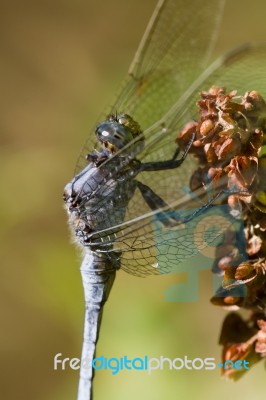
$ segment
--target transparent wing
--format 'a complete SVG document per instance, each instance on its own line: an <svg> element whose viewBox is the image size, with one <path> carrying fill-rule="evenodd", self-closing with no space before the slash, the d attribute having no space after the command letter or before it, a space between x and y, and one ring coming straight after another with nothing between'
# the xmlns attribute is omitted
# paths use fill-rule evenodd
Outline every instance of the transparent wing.
<svg viewBox="0 0 266 400"><path fill-rule="evenodd" d="M124 223L117 227L113 227L103 232L98 232L103 239L115 229L114 251L121 252L121 266L125 271L138 276L146 276L150 274L159 274L171 272L181 261L194 255L213 242L225 231L232 222L227 213L221 220L221 207L211 207L205 212L199 215L184 225L181 224L172 229L165 228L161 221L160 210L151 212L138 190L130 201ZM183 106L178 102L162 119L164 126L164 130L161 129L161 122L151 128L147 135L146 146L140 156L146 161L163 160L172 154L178 132L188 120L185 111L187 106L190 110L189 115L196 115L196 104L199 90L207 90L213 83L225 86L230 90L237 89L241 95L247 90L257 90L266 97L265 67L266 63L266 47L252 47L246 46L218 59L193 84L186 94L186 100ZM170 213L175 212L180 216L185 217L192 214L210 199L211 194L203 196L198 192L198 197L194 198L189 194L185 195L188 191L189 179L196 167L193 157L189 156L178 169L152 172L143 172L136 178L154 190L169 206L165 211ZM211 220L212 228L208 231L208 225Z"/></svg>
<svg viewBox="0 0 266 400"><path fill-rule="evenodd" d="M113 110L122 110L134 115L144 130L162 118L165 114L182 94L201 73L206 68L218 31L218 26L222 16L224 1L218 0L207 2L203 0L196 0L188 2L184 0L179 1L170 0L159 2L151 19L129 71L131 78L114 105Z"/></svg>
<svg viewBox="0 0 266 400"><path fill-rule="evenodd" d="M218 243L221 236L227 229L231 228L236 233L241 227L241 223L234 221L230 216L229 212L222 206L214 206L207 209L204 213L197 216L185 224L172 229L166 228L161 224L160 217L158 221L155 216L149 222L145 219L141 222L139 227L135 225L135 229L124 230L123 243L124 250L128 245L128 250L122 252L121 261L121 265L122 269L131 274L143 277L150 275L172 273L176 271L179 263L195 255L207 247L211 248ZM194 213L196 209L187 209L185 213L180 213L186 216L188 212ZM218 238L218 242L214 241Z"/></svg>
<svg viewBox="0 0 266 400"><path fill-rule="evenodd" d="M103 120L112 112L121 112L131 114L144 130L151 126L163 117L166 112L170 109L206 67L218 32L218 28L222 15L224 0L214 0L210 1L202 0L159 0L129 70L129 75L112 107L107 109L102 115ZM92 151L95 145L94 126L77 163L77 172L86 165L85 155Z"/></svg>
<svg viewBox="0 0 266 400"><path fill-rule="evenodd" d="M137 158L142 162L163 161L171 158L176 148L175 139L184 125L196 116L196 101L200 90L208 90L214 83L224 86L229 90L238 89L241 95L247 90L258 90L262 95L266 95L265 71L266 59L265 48L244 47L221 58L207 68L207 60L212 47L222 9L223 1L215 0L208 2L204 0L195 0L188 2L181 0L160 1L130 69L130 75L112 109L107 112L117 111L131 114L140 124L144 130L145 146ZM228 222L221 223L219 213L220 208L210 208L208 212L194 218L184 225L180 224L173 229L166 229L161 221L160 210L151 212L137 188L128 206L124 222L118 226L114 226L114 221L110 219L109 228L101 232L95 232L95 237L110 241L121 260L121 265L127 272L140 276L169 272L181 261L193 255L214 241L228 226ZM177 169L142 173L136 178L149 187L169 205L167 212L174 212L185 217L200 208L208 199L201 196L194 200L189 196L185 196L189 186L189 179L196 166L194 160L190 157ZM84 155L94 149L94 136L93 131L80 159L79 168L84 166ZM216 213L210 215L214 224L220 229L206 229L205 219L211 211ZM114 209L114 215L121 210ZM98 208L104 207L104 201Z"/></svg>

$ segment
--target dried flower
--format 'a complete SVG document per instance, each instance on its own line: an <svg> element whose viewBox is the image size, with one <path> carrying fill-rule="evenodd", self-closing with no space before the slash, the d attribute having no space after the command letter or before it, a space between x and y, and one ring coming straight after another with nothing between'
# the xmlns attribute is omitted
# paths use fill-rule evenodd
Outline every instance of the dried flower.
<svg viewBox="0 0 266 400"><path fill-rule="evenodd" d="M266 155L260 155L262 144L266 142L266 103L256 90L247 92L241 97L236 97L237 91L232 91L227 94L223 88L213 86L209 91L200 93L201 98L198 103L200 117L198 121L187 124L178 136L177 141L181 149L185 149L193 133L196 137L189 152L199 161L199 166L192 176L190 182L191 191L202 189L202 196L211 190L212 196L218 198L218 204L228 203L231 215L243 221L243 229L246 242L244 246L236 243L230 231L225 232L223 244L217 248L216 253L217 258L213 268L213 272L223 277L222 285L211 299L213 304L233 310L244 308L251 312L249 319L245 321L235 313L231 313L225 318L220 339L223 349L222 355L223 367L222 374L236 380L244 373L232 367L234 361L249 362L251 366L266 356L266 224ZM226 193L225 197L219 194Z"/></svg>
<svg viewBox="0 0 266 400"><path fill-rule="evenodd" d="M181 149L185 149L193 133L195 133L195 138L190 151L198 160L201 166L195 173L191 180L191 190L212 184L212 189L217 191L228 190L235 194L234 201L230 198L228 203L230 207L238 201L249 205L253 200L254 187L259 183L259 167L262 176L266 169L266 160L258 164L258 157L262 144L265 125L266 104L261 96L255 91L248 92L236 103L236 90L226 94L224 89L214 86L207 92L201 92L201 99L198 103L200 118L199 122L191 122L185 126L178 136L177 141ZM205 176L199 177L199 172Z"/></svg>

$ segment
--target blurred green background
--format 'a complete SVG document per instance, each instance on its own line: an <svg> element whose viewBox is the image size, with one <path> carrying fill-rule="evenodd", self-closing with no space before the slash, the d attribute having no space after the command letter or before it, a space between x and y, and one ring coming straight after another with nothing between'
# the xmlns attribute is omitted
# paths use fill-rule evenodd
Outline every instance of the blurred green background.
<svg viewBox="0 0 266 400"><path fill-rule="evenodd" d="M76 396L78 372L70 369L61 372L53 370L53 356L62 352L64 357L79 357L82 337L84 303L79 271L80 257L70 241L62 199L63 186L72 176L75 163L81 147L97 116L111 99L126 72L156 1L152 0L103 0L42 0L2 1L2 21L0 25L1 56L0 159L1 194L0 198L1 228L1 326L0 337L1 355L0 392L3 399L73 400ZM164 301L164 292L168 287L185 279L185 275L167 276L141 279L119 272L105 311L98 351L99 355L119 357L123 356L178 357L186 354L190 357L220 357L220 349L217 343L221 324L226 312L209 304L212 293L212 276L207 270L200 273L199 300L194 303L168 303ZM114 377L109 371L98 373L95 380L95 399L193 399L222 399L226 397L259 400L265 398L265 370L262 362L237 383L227 382L220 378L218 369L211 371L156 371L150 376L142 372L122 372ZM262 42L266 39L266 4L264 0L229 0L225 12L225 17L217 49L220 52L243 42L257 41ZM204 261L200 256L187 263L200 265Z"/></svg>

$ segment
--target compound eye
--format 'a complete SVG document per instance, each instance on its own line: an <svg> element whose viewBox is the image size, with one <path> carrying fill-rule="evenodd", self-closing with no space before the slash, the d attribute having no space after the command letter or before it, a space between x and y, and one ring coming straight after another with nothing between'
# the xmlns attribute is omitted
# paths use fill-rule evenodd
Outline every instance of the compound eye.
<svg viewBox="0 0 266 400"><path fill-rule="evenodd" d="M106 124L100 124L100 125L96 127L95 134L100 138L104 140L108 140L112 134L111 129L112 131L111 127Z"/></svg>
<svg viewBox="0 0 266 400"><path fill-rule="evenodd" d="M115 121L116 122L103 122L97 126L95 132L98 139L104 146L113 152L121 149L130 142L133 138L130 128L126 127L127 126L122 125Z"/></svg>

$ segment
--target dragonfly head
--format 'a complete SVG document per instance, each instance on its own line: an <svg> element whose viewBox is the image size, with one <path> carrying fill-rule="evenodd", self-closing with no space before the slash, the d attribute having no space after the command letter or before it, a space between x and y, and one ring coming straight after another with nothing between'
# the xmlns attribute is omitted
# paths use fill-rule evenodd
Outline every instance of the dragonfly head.
<svg viewBox="0 0 266 400"><path fill-rule="evenodd" d="M139 124L135 121L129 115L125 114L121 114L119 115L110 115L107 120L100 123L96 128L95 133L97 137L103 148L110 150L111 153L114 153L124 148L125 146L125 152L127 153L132 151L132 146L129 145L131 142L135 149L137 143L140 144L144 140L141 134L142 132Z"/></svg>

